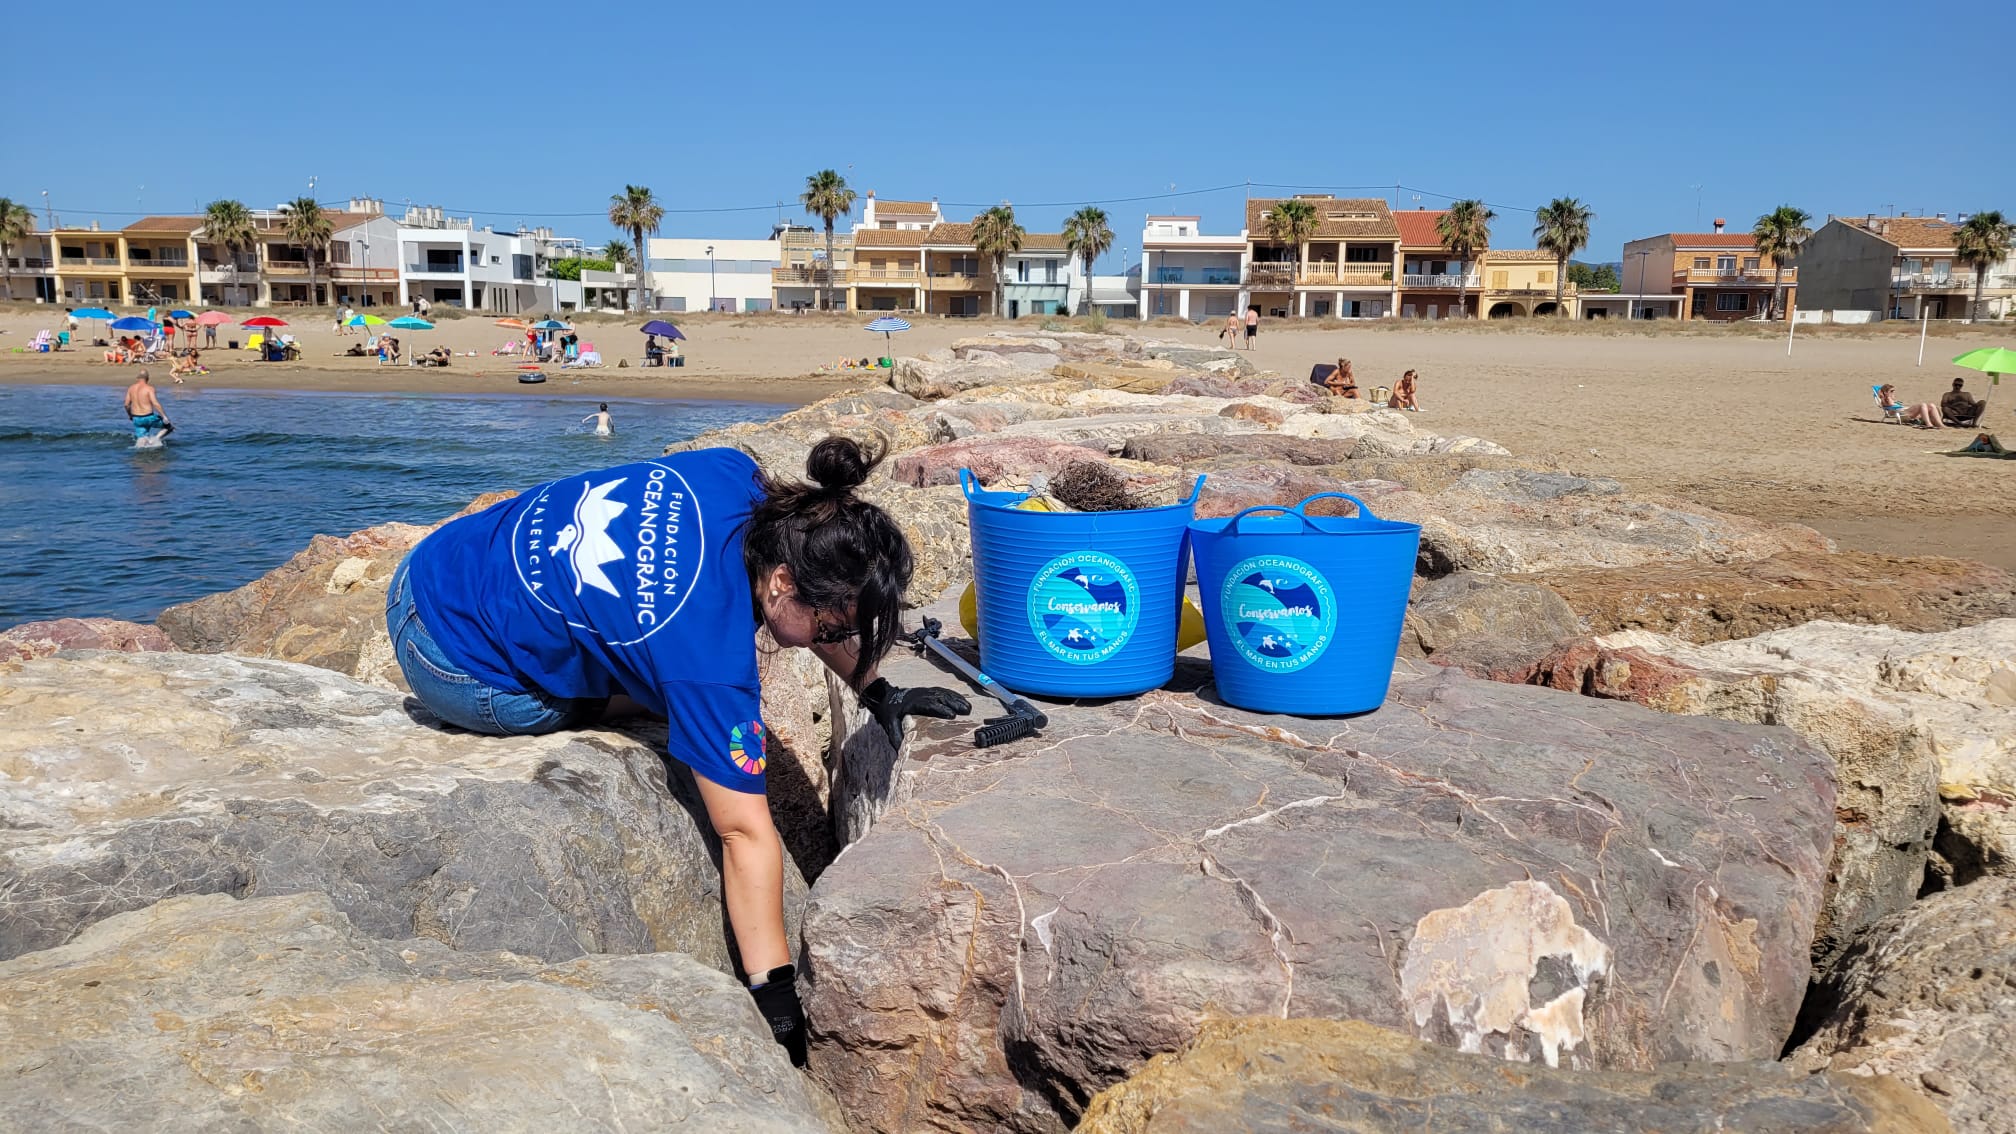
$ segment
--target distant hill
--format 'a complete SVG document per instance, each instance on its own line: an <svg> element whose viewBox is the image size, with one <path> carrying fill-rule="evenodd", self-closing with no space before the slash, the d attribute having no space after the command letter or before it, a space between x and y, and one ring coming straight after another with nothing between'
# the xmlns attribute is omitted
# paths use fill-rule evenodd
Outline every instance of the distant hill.
<svg viewBox="0 0 2016 1134"><path fill-rule="evenodd" d="M1570 267L1578 265L1594 270L1604 268L1608 268L1621 276L1623 265L1622 261L1600 262L1593 262L1581 260L1570 260Z"/></svg>

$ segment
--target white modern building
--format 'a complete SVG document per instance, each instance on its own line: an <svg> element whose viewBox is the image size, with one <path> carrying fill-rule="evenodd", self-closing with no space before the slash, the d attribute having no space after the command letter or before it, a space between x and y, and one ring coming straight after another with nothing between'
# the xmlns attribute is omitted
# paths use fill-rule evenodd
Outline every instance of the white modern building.
<svg viewBox="0 0 2016 1134"><path fill-rule="evenodd" d="M1247 265L1249 244L1244 230L1236 235L1204 235L1200 230L1200 216L1147 216L1142 239L1142 256L1137 310L1141 320L1162 316L1173 316L1194 321L1221 319L1237 309Z"/></svg>
<svg viewBox="0 0 2016 1134"><path fill-rule="evenodd" d="M1075 310L1075 300L1083 294L1084 282L1080 259L1068 251L1060 233L1027 232L1023 238L1022 247L1007 257L1001 282L1004 312L1008 318L1070 314Z"/></svg>
<svg viewBox="0 0 2016 1134"><path fill-rule="evenodd" d="M503 314L542 314L560 309L558 282L544 277L544 267L559 241L543 230L503 233L475 227L472 218L447 217L439 207L411 207L396 230L397 264L401 270L399 302L404 306L417 297L433 303Z"/></svg>
<svg viewBox="0 0 2016 1134"><path fill-rule="evenodd" d="M772 310L774 273L782 261L778 239L686 238L653 238L648 239L650 284L654 310L667 312L712 311L753 313Z"/></svg>
<svg viewBox="0 0 2016 1134"><path fill-rule="evenodd" d="M1140 274L1137 266L1124 275L1094 275L1091 281L1091 307L1110 319L1135 319L1138 311ZM1072 311L1076 310L1076 296L1074 292Z"/></svg>
<svg viewBox="0 0 2016 1134"><path fill-rule="evenodd" d="M330 290L335 304L362 308L394 306L399 303L401 274L398 253L399 224L383 213L382 201L367 199L352 199L341 220L336 220L327 259Z"/></svg>

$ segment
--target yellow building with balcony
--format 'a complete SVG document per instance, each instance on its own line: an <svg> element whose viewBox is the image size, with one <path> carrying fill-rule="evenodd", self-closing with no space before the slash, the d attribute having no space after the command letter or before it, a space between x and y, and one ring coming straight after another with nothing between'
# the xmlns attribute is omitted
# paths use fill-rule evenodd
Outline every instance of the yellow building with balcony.
<svg viewBox="0 0 2016 1134"><path fill-rule="evenodd" d="M1557 279L1559 266L1554 253L1533 249L1491 249L1483 255L1477 309L1491 319L1564 314L1572 318L1577 316L1577 291L1574 285ZM1557 306L1557 285L1561 296Z"/></svg>

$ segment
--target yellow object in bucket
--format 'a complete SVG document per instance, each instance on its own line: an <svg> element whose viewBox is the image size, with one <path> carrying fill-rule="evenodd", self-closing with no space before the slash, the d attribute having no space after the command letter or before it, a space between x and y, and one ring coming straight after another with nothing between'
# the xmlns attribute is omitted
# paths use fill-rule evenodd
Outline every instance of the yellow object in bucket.
<svg viewBox="0 0 2016 1134"><path fill-rule="evenodd" d="M1186 597L1183 601L1179 622L1176 647L1178 653L1205 641L1206 629L1202 613L1194 602ZM977 589L974 583L969 582L959 600L959 617L969 636L978 642Z"/></svg>

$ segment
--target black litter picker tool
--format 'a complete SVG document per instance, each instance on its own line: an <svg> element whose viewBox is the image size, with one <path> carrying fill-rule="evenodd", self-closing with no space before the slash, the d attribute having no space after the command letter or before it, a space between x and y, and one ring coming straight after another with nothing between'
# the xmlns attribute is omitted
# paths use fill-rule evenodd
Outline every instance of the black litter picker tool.
<svg viewBox="0 0 2016 1134"><path fill-rule="evenodd" d="M942 624L938 619L926 616L920 628L911 636L921 647L926 647L987 694L1001 703L1007 711L1005 715L985 720L974 736L975 748L986 748L1033 734L1047 725L1047 716L1026 700L1002 687L939 640Z"/></svg>

